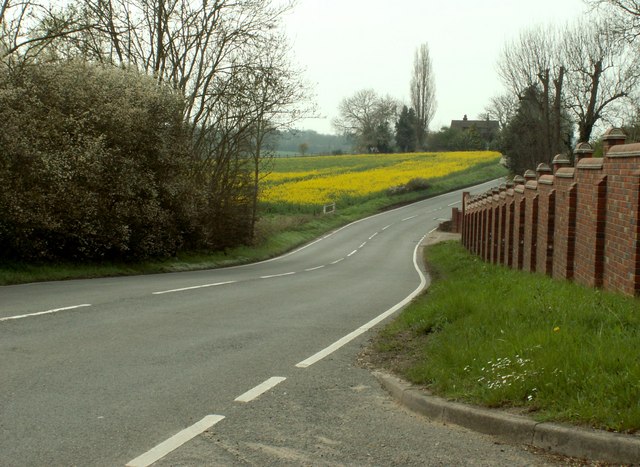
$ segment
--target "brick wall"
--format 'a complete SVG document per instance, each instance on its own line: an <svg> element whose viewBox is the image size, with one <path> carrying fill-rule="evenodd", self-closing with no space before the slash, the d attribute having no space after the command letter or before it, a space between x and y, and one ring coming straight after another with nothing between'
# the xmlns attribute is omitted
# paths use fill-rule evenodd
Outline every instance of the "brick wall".
<svg viewBox="0 0 640 467"><path fill-rule="evenodd" d="M485 260L518 269L550 275L557 279L569 279L588 286L600 287L630 295L640 295L640 144L624 144L624 134L618 129L611 129L604 135L605 157L593 158L593 150L587 143L580 143L575 150L575 167L566 157L559 155L554 158L553 169L541 163L535 172L530 170L508 183L475 197L465 192L461 210L455 212L457 223L465 247Z"/></svg>

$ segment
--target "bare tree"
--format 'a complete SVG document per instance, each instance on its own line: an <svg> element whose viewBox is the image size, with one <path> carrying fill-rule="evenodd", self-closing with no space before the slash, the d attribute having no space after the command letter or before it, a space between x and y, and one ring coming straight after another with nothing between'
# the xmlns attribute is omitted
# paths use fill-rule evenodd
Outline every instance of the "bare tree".
<svg viewBox="0 0 640 467"><path fill-rule="evenodd" d="M598 9L606 14L610 15L607 19L610 30L631 42L640 35L640 1L636 0L584 0L589 4Z"/></svg>
<svg viewBox="0 0 640 467"><path fill-rule="evenodd" d="M563 88L566 74L566 70L560 52L560 33L556 28L548 27L536 27L521 32L517 39L506 45L502 52L498 65L498 72L514 101L522 100L526 93L530 108L534 101L538 103L539 108L536 113L540 115L542 119L540 123L540 143L548 158L563 149L562 130ZM532 85L538 89L539 93L531 93Z"/></svg>
<svg viewBox="0 0 640 467"><path fill-rule="evenodd" d="M388 96L380 96L372 89L365 89L357 92L352 96L342 100L339 106L339 116L332 122L338 132L355 139L358 150L368 151L389 152L393 136L391 130L396 118L400 105L396 99Z"/></svg>
<svg viewBox="0 0 640 467"><path fill-rule="evenodd" d="M608 27L608 23L602 21L579 22L566 31L562 45L562 54L567 71L566 91L567 95L567 107L574 114L578 127L580 141L589 141L595 126L601 119L608 120L619 110L619 106L635 91L640 83L640 54L626 43L619 40L615 33Z"/></svg>
<svg viewBox="0 0 640 467"><path fill-rule="evenodd" d="M490 99L490 103L486 107L484 117L488 119L498 120L501 129L505 128L507 124L514 116L518 107L518 101L510 94L500 94L502 95L495 96Z"/></svg>
<svg viewBox="0 0 640 467"><path fill-rule="evenodd" d="M81 16L72 8L63 9L54 7L53 2L38 3L31 0L0 0L0 59L18 61L24 60L35 55L49 44L55 41L89 29L93 25L85 23Z"/></svg>
<svg viewBox="0 0 640 467"><path fill-rule="evenodd" d="M435 95L435 83L432 63L429 52L428 43L423 43L415 50L413 69L410 84L411 103L418 120L417 138L419 147L424 147L424 145L429 125L435 113L437 106Z"/></svg>

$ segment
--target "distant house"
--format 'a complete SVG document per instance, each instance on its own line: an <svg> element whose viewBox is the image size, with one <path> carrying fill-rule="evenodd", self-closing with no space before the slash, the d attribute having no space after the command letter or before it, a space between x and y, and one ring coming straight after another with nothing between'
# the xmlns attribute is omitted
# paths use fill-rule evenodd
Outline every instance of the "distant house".
<svg viewBox="0 0 640 467"><path fill-rule="evenodd" d="M499 122L496 120L469 120L466 114L462 120L451 120L451 129L456 129L466 131L474 128L475 130L482 139L488 141L493 140L499 130Z"/></svg>

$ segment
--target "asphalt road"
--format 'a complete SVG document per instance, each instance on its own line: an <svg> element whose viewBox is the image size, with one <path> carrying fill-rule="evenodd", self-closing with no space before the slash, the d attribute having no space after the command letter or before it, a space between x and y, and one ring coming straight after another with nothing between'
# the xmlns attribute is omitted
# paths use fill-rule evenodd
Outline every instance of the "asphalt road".
<svg viewBox="0 0 640 467"><path fill-rule="evenodd" d="M0 288L0 466L63 465L187 465L412 465L462 463L494 465L542 462L521 449L498 446L493 440L454 428L434 425L410 415L393 405L367 372L352 365L369 329L425 285L426 280L414 261L422 238L445 217L462 196L457 192L380 214L349 225L281 258L242 267L186 273L30 284ZM431 440L447 449L411 450L407 447ZM483 192L489 184L472 189Z"/></svg>

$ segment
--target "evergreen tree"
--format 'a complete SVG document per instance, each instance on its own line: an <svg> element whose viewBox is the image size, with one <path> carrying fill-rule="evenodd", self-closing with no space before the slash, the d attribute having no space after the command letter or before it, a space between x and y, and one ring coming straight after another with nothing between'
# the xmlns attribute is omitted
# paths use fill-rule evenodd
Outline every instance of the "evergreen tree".
<svg viewBox="0 0 640 467"><path fill-rule="evenodd" d="M396 131L395 136L397 146L399 151L404 152L412 152L416 150L418 141L419 122L417 117L413 108L408 108L404 105L395 127Z"/></svg>

